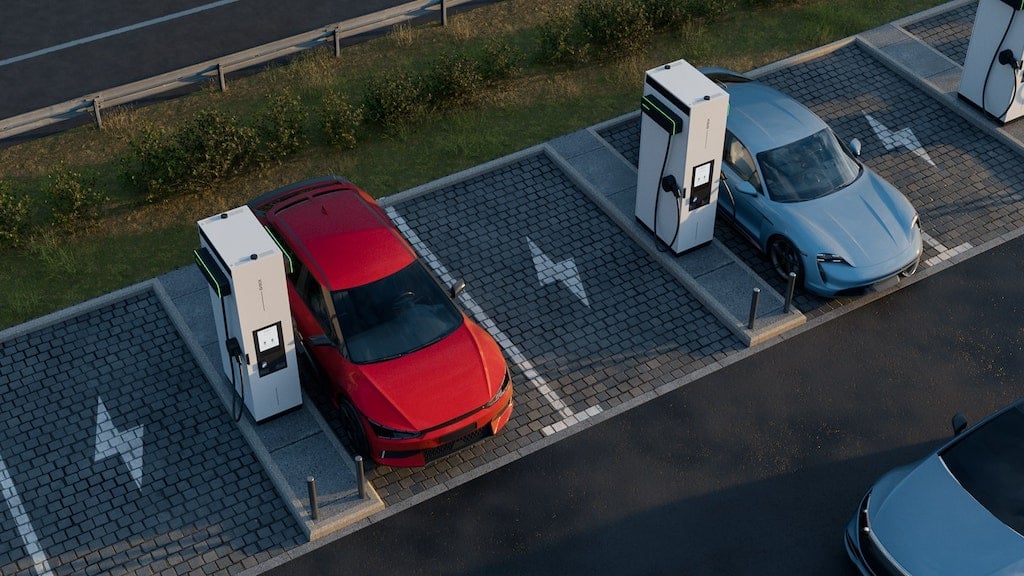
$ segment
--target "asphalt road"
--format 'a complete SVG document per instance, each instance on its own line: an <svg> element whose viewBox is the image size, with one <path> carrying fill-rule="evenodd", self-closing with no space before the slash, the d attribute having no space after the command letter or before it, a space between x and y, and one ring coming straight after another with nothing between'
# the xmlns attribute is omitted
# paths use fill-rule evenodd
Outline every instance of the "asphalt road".
<svg viewBox="0 0 1024 576"><path fill-rule="evenodd" d="M961 410L973 421L1019 396L1024 362L1019 280L1024 274L1024 241L1018 239L952 267L866 306L811 329L672 392L294 560L270 574L583 574L853 574L842 545L842 531L867 486L887 469L923 456L950 436L949 416Z"/></svg>
<svg viewBox="0 0 1024 576"><path fill-rule="evenodd" d="M327 2L312 0L292 0L288 2L269 0L163 0L144 2L124 0L91 0L75 2L4 0L0 23L0 118L5 118L167 72L338 22L402 4L406 0L338 0ZM90 41L84 40L198 8L207 9ZM55 48L71 44L67 48L46 52Z"/></svg>

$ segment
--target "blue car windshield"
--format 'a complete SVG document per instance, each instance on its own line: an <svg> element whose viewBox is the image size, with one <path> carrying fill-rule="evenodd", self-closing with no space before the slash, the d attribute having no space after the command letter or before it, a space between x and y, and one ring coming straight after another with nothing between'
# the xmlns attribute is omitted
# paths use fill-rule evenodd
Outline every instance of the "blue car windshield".
<svg viewBox="0 0 1024 576"><path fill-rule="evenodd" d="M764 177L764 183L770 198L778 202L799 202L822 197L833 193L853 183L860 174L861 167L846 151L830 130L824 129L812 135L783 146L759 153L757 157Z"/></svg>
<svg viewBox="0 0 1024 576"><path fill-rule="evenodd" d="M419 261L414 262L392 275L360 287L332 292L332 297L338 321L350 359L353 363L372 363L396 358L420 349L440 340L454 331L462 324L463 317L448 296L433 279Z"/></svg>
<svg viewBox="0 0 1024 576"><path fill-rule="evenodd" d="M947 468L962 487L993 515L1019 534L1024 535L1024 491L1020 490L1024 483L1024 408L1018 403L981 426L972 430L943 451L940 456Z"/></svg>

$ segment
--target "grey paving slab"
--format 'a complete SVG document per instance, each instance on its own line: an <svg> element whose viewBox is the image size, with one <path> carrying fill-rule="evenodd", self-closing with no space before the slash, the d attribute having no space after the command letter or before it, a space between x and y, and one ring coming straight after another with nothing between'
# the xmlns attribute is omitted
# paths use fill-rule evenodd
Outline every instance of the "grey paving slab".
<svg viewBox="0 0 1024 576"><path fill-rule="evenodd" d="M31 525L54 574L99 574L172 573L173 567L213 565L238 553L275 555L302 542L302 532L280 504L273 486L244 438L233 425L153 290L142 288L105 303L0 333L0 394L5 400L0 421L0 451L25 510L19 521ZM10 524L10 501L0 502L0 574L24 574L32 571L24 539ZM115 454L97 455L96 438L103 417L118 431L137 430L141 439L141 474L136 484L128 459Z"/></svg>
<svg viewBox="0 0 1024 576"><path fill-rule="evenodd" d="M962 66L965 61L978 3L973 1L961 2L959 6L954 5L951 9L925 18L916 18L902 26L906 31L930 46L956 64Z"/></svg>
<svg viewBox="0 0 1024 576"><path fill-rule="evenodd" d="M602 141L598 134L600 129L588 129L554 142L569 140L589 151L581 154L570 151L568 157L559 152L559 146L551 146L552 153L561 158L592 200L606 211L613 220L662 265L667 267L674 276L726 326L748 345L757 344L802 324L806 319L796 308L784 313L784 298L741 261L733 257L716 241L682 255L669 255L635 219L636 167L618 150ZM755 287L763 303L760 307L760 320L751 327L749 321L752 293ZM704 276L708 263L716 260L725 271L706 282ZM611 121L612 126L621 122L639 123L635 115L628 115L624 119ZM629 157L637 157L635 141L629 140L627 144ZM725 281L729 281L728 290L722 290ZM737 299L736 294L745 291L745 296ZM586 142L587 137L601 146Z"/></svg>
<svg viewBox="0 0 1024 576"><path fill-rule="evenodd" d="M356 467L351 457L305 395L304 402L299 408L257 425L246 413L238 425L254 449L289 512L309 539L317 539L350 525L383 508L383 503L372 486L365 486L365 498L359 497ZM219 395L224 408L233 413L237 401L232 392L230 383L222 372L222 348L217 340L215 323L219 312L210 300L209 288L196 267L190 265L171 272L159 279L174 307L174 312L185 326L178 326L184 338L193 343L194 351L214 389ZM323 504L316 520L312 518L307 480L313 476L318 487L325 489Z"/></svg>

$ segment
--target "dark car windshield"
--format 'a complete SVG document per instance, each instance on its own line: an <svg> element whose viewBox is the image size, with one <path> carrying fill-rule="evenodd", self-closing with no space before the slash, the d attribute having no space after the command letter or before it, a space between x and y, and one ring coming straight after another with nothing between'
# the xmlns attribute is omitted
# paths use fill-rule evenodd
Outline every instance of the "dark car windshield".
<svg viewBox="0 0 1024 576"><path fill-rule="evenodd" d="M1020 402L960 439L939 454L946 466L959 483L983 506L996 517L1019 534L1024 535L1024 410Z"/></svg>
<svg viewBox="0 0 1024 576"><path fill-rule="evenodd" d="M823 129L815 134L778 148L759 153L757 157L763 173L765 186L771 199L778 202L799 202L822 197L835 192L852 183L860 175L860 166L837 141L831 130Z"/></svg>
<svg viewBox="0 0 1024 576"><path fill-rule="evenodd" d="M454 331L462 322L462 315L418 260L392 275L361 287L333 292L332 296L339 323L351 361L357 363L372 363L402 356L438 341Z"/></svg>

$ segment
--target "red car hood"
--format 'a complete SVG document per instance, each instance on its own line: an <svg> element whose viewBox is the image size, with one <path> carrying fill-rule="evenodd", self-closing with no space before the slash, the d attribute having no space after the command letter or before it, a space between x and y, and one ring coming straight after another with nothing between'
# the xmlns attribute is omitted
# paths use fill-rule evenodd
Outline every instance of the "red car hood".
<svg viewBox="0 0 1024 576"><path fill-rule="evenodd" d="M398 358L381 362L355 366L361 373L360 383L350 393L368 418L380 425L399 430L412 431L429 430L459 418L487 403L500 389L506 370L505 361L496 343L484 330L467 320L451 334L430 346Z"/></svg>

